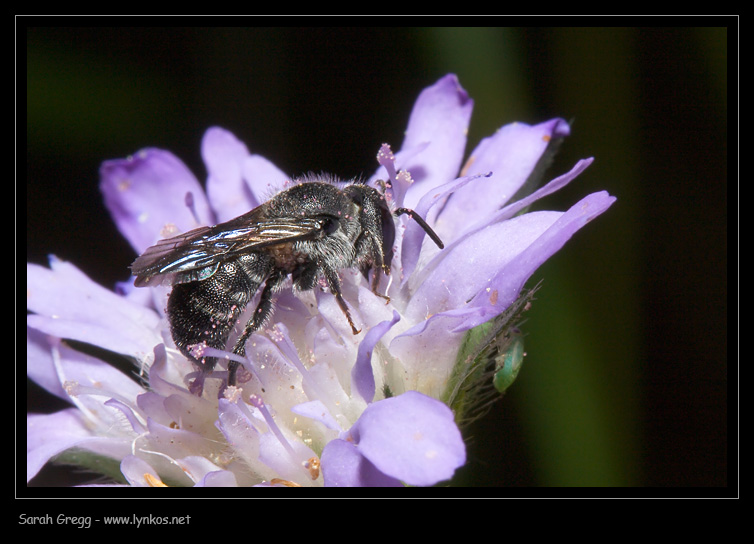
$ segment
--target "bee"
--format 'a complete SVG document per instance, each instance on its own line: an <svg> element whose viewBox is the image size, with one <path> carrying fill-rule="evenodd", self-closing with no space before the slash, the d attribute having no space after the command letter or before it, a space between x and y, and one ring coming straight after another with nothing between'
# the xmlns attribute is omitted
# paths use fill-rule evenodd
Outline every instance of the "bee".
<svg viewBox="0 0 754 544"><path fill-rule="evenodd" d="M261 288L256 309L246 323L232 350L234 354L245 357L245 345L250 336L265 325L274 310L274 294L282 290L289 275L294 289L301 291L312 290L323 277L355 335L361 333L354 324L347 305L342 296L338 271L358 267L367 279L372 269L371 291L389 302L388 297L377 292L381 271L389 276L395 237L394 217L406 214L417 222L440 249L444 248L442 241L423 219L409 208L398 208L391 212L381 192L361 182L354 182L339 188L337 180L315 179L304 180L279 193L261 205L238 217L211 227L205 226L159 241L144 251L131 265L135 286L173 285L165 310L176 347L200 368L204 377L212 372L218 361L213 357L195 356L190 349L199 344L225 351L231 333L250 301ZM238 362L231 360L228 364L228 385L235 385Z"/></svg>

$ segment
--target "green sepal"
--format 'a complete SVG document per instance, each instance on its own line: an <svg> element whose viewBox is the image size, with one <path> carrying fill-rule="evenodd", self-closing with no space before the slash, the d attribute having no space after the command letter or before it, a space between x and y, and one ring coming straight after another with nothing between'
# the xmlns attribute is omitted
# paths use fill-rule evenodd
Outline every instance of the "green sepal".
<svg viewBox="0 0 754 544"><path fill-rule="evenodd" d="M73 466L86 471L90 471L114 480L118 483L126 484L127 482L120 469L120 460L115 459L101 455L79 448L73 448L64 451L57 455L52 459L53 463L61 465Z"/></svg>
<svg viewBox="0 0 754 544"><path fill-rule="evenodd" d="M454 412L456 421L459 426L464 426L484 415L495 401L499 399L516 378L522 365L524 355L523 346L523 335L518 327L522 321L522 315L529 307L540 284L526 291L501 314L491 320L468 331L463 340L445 390L441 398Z"/></svg>

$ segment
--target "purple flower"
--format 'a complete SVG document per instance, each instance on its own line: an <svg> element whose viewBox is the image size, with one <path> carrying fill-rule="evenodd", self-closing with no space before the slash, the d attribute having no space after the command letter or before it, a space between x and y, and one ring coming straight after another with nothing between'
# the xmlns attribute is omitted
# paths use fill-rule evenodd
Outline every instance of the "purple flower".
<svg viewBox="0 0 754 544"><path fill-rule="evenodd" d="M281 485L327 486L430 485L449 479L465 461L465 449L459 428L460 408L446 405L451 375L458 372L459 351L469 330L496 319L515 304L531 274L581 227L607 209L616 200L603 191L589 195L565 212L546 211L522 213L535 201L568 184L592 162L589 158L522 199L517 193L535 172L551 141L567 136L570 128L559 118L536 126L511 123L480 143L462 166L472 102L452 74L421 92L411 115L403 145L395 155L387 144L378 151L379 169L368 182L378 188L377 180L390 181L385 195L392 207L410 207L431 224L446 246L440 251L409 216L398 219L392 274L379 285L391 302L374 295L358 270L341 271L343 295L362 334L354 336L333 295L320 289L295 294L289 287L278 294L271 323L250 337L236 387L223 388L224 362L205 381L201 397L188 390L196 369L175 347L163 314L170 287L135 289L129 281L112 292L95 284L71 264L51 258L50 268L27 264L27 373L35 381L73 406L54 415L27 415L27 480L52 458L74 452L84 464L116 467L111 475L134 486L177 485L218 486ZM128 158L103 163L100 186L116 224L138 255L159 239L205 225L225 221L257 207L292 179L221 128L210 128L204 136L202 154L209 173L206 192L182 162L166 150L145 149ZM61 338L76 340L131 357L141 365L139 383L98 359L70 348Z"/></svg>

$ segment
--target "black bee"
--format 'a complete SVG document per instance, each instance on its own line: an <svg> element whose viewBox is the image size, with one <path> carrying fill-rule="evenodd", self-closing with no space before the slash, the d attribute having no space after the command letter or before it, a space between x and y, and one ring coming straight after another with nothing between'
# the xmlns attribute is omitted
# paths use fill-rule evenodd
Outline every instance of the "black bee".
<svg viewBox="0 0 754 544"><path fill-rule="evenodd" d="M162 240L147 249L130 265L137 287L165 284L174 285L167 304L167 314L173 338L180 352L199 365L205 375L210 374L218 361L212 357L194 357L188 347L198 344L224 350L232 330L257 290L264 283L256 310L246 324L232 351L245 357L245 344L251 334L263 326L273 312L273 294L281 290L287 277L291 275L293 287L301 291L313 289L320 277L324 278L355 335L359 333L351 318L348 307L342 297L338 271L357 266L365 276L373 269L371 288L376 295L389 299L377 292L380 270L389 275L395 236L394 215L410 214L442 250L443 243L427 224L409 208L399 208L391 213L381 193L362 183L352 183L340 189L331 181L306 180L279 193L267 202L236 218L212 227L200 227L174 237ZM228 385L235 385L238 362L228 361Z"/></svg>

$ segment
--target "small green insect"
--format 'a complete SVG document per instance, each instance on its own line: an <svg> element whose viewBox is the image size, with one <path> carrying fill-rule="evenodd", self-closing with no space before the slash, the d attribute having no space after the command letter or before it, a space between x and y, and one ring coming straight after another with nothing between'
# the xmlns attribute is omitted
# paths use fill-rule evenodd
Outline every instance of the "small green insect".
<svg viewBox="0 0 754 544"><path fill-rule="evenodd" d="M386 399L394 396L392 391L389 385L384 383L383 388L383 394Z"/></svg>
<svg viewBox="0 0 754 544"><path fill-rule="evenodd" d="M496 390L502 394L512 385L516 378L522 365L525 356L524 347L523 335L520 330L514 328L510 330L510 341L506 350L498 354L495 358L495 373L493 377L493 384Z"/></svg>

